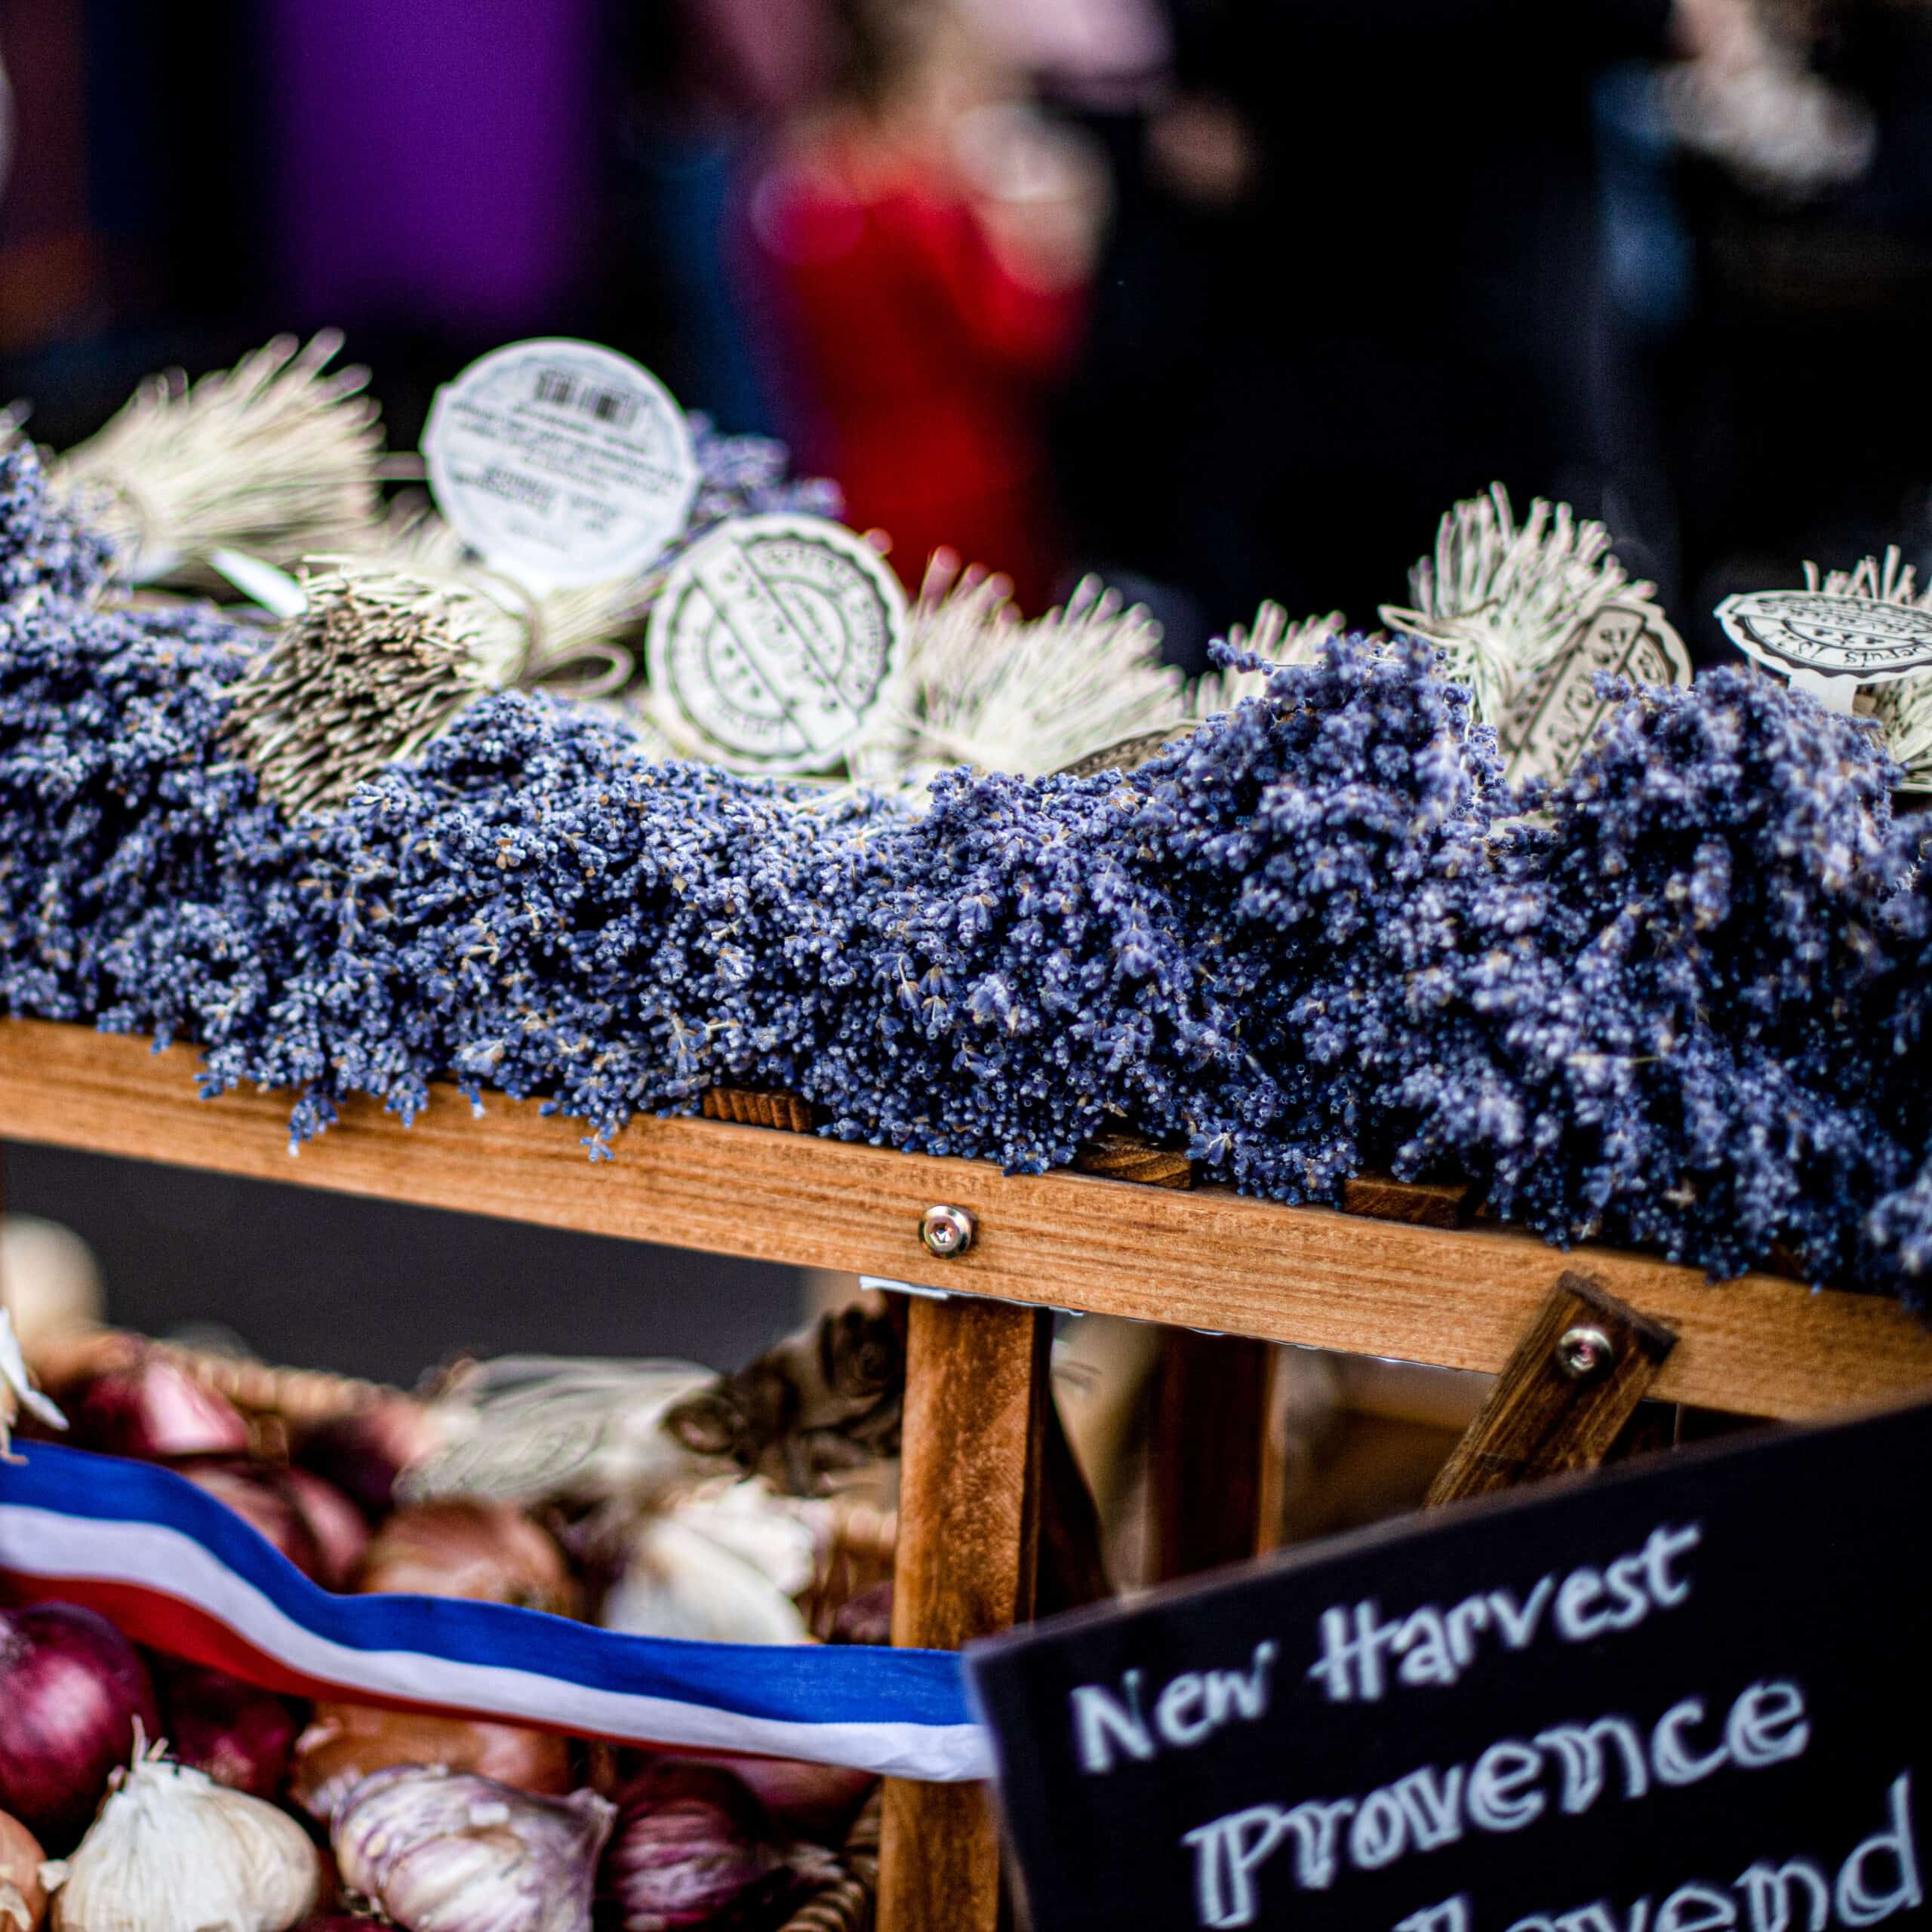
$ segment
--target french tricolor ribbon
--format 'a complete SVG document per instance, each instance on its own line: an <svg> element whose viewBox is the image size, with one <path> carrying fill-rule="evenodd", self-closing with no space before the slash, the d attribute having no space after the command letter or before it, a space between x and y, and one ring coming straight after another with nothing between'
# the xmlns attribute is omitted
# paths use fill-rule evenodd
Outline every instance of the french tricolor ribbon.
<svg viewBox="0 0 1932 1932"><path fill-rule="evenodd" d="M406 1595L334 1595L311 1583L232 1510L171 1472L152 1465L36 1443L22 1445L24 1460L0 1465L0 1575L17 1599L75 1601L100 1611L134 1641L286 1694L523 1723L608 1741L792 1758L918 1780L950 1782L991 1775L986 1734L972 1720L955 1653L870 1646L756 1646L627 1636L537 1611L495 1604Z"/></svg>

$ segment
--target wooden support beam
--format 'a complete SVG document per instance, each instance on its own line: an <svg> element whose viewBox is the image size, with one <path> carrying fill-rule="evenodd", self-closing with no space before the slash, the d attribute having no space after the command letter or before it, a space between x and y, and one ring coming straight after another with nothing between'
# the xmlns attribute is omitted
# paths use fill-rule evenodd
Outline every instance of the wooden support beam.
<svg viewBox="0 0 1932 1932"><path fill-rule="evenodd" d="M1164 1335L1151 1457L1155 1579L1168 1581L1247 1558L1269 1545L1262 1521L1272 1366L1275 1352L1270 1345L1236 1335L1211 1336L1177 1329Z"/></svg>
<svg viewBox="0 0 1932 1932"><path fill-rule="evenodd" d="M1561 1472L1595 1468L1603 1460L1657 1376L1677 1339L1667 1327L1633 1309L1579 1272L1565 1272L1550 1291L1484 1404L1430 1488L1424 1506L1432 1507Z"/></svg>
<svg viewBox="0 0 1932 1932"><path fill-rule="evenodd" d="M1468 1220L1476 1191L1470 1183L1405 1183L1383 1174L1364 1174L1350 1178L1343 1183L1341 1204L1344 1212L1355 1216L1447 1229L1460 1227Z"/></svg>
<svg viewBox="0 0 1932 1932"><path fill-rule="evenodd" d="M814 1109L799 1096L786 1092L753 1091L721 1087L707 1089L700 1098L702 1118L798 1133L811 1132L815 1124Z"/></svg>
<svg viewBox="0 0 1932 1932"><path fill-rule="evenodd" d="M892 1631L895 1644L952 1648L1031 1617L1035 1595L1051 1320L1044 1312L989 1301L921 1299L909 1309L906 1400ZM877 1932L995 1932L1000 1914L1000 1847L987 1790L977 1784L922 1784L893 1779L885 1784Z"/></svg>
<svg viewBox="0 0 1932 1932"><path fill-rule="evenodd" d="M1140 1135L1118 1132L1103 1134L1077 1151L1072 1165L1078 1172L1142 1184L1183 1189L1192 1189L1195 1181L1195 1163L1183 1152L1161 1148Z"/></svg>
<svg viewBox="0 0 1932 1932"><path fill-rule="evenodd" d="M409 1130L373 1103L349 1103L337 1125L293 1159L287 1152L288 1096L242 1093L203 1103L194 1094L197 1054L45 1022L0 1021L0 1136L637 1239L1341 1351L1493 1373L1501 1368L1547 1291L1556 1257L1534 1236L1482 1226L1454 1229L1260 1202L1214 1186L1183 1191L1066 1174L1008 1176L989 1163L925 1157L716 1121L640 1118L614 1138L611 1161L587 1160L577 1124L542 1115L539 1103L490 1098L480 1120L460 1094L440 1087ZM1899 1398L1932 1385L1932 1330L1897 1303L1875 1296L1808 1291L1763 1273L1712 1287L1698 1270L1614 1249L1580 1248L1569 1258L1620 1298L1670 1324L1680 1339L1651 1391L1654 1398L1749 1415L1802 1420ZM979 1225L971 1251L938 1263L921 1245L920 1218L937 1201L970 1209Z"/></svg>

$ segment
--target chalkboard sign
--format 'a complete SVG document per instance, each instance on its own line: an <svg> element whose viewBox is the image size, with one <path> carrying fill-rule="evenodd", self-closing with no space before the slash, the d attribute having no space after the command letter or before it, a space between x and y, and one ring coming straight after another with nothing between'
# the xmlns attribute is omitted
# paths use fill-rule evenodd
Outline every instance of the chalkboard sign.
<svg viewBox="0 0 1932 1932"><path fill-rule="evenodd" d="M1932 1924L1932 1613L1926 1552L1932 1484L1932 1407L1823 1429L1772 1435L1460 1506L1154 1593L1130 1608L1075 1613L970 1648L968 1674L996 1745L1001 1807L1039 1932L1245 1926L1396 1932L1820 1932L1828 1927Z"/></svg>

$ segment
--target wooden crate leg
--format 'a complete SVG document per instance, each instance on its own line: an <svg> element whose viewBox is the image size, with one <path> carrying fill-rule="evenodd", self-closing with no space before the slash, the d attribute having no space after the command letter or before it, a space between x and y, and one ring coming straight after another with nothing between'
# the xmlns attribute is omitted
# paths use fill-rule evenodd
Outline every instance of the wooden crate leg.
<svg viewBox="0 0 1932 1932"><path fill-rule="evenodd" d="M1543 1302L1488 1395L1433 1483L1424 1503L1428 1508L1564 1472L1595 1468L1610 1451L1675 1343L1674 1331L1627 1306L1585 1275L1565 1271Z"/></svg>
<svg viewBox="0 0 1932 1932"><path fill-rule="evenodd" d="M1251 1558L1275 1540L1262 1518L1269 1497L1279 1507L1279 1489L1264 1481L1274 1347L1268 1343L1238 1336L1210 1336L1175 1329L1164 1335L1152 1451L1155 1577L1165 1581Z"/></svg>
<svg viewBox="0 0 1932 1932"><path fill-rule="evenodd" d="M1039 1531L1041 1455L1048 1382L1051 1315L1024 1306L956 1298L914 1300L908 1314L907 1372L892 1629L895 1644L951 1648L1029 1617L1032 1610ZM995 1932L1000 1915L1000 1850L988 1791L980 1786L928 1784L893 1780L884 1786L877 1932Z"/></svg>

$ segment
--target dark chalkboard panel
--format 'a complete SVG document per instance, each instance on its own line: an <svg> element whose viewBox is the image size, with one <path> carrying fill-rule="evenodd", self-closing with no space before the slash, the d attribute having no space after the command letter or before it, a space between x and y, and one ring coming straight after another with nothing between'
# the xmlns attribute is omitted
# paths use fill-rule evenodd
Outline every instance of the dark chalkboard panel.
<svg viewBox="0 0 1932 1932"><path fill-rule="evenodd" d="M1932 1924L1932 1605L1927 1598L1932 1407L1832 1427L1767 1437L1457 1508L1158 1592L1128 1610L1078 1612L972 1647L968 1670L998 1752L1002 1809L1039 1930L1240 1926L1415 1932L1805 1932L1841 1925Z"/></svg>

